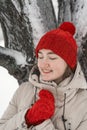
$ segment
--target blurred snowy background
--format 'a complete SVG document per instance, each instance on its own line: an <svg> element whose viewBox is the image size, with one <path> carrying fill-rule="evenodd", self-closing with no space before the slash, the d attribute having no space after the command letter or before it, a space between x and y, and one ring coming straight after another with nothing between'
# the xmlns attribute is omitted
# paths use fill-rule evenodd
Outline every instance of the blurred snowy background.
<svg viewBox="0 0 87 130"><path fill-rule="evenodd" d="M18 87L18 83L16 79L8 73L8 71L4 68L0 66L0 118L1 116L7 107L10 100L14 93ZM4 42L2 30L0 25L0 46L3 46L4 48Z"/></svg>
<svg viewBox="0 0 87 130"><path fill-rule="evenodd" d="M9 102L11 99L14 93L18 87L19 86L17 81L14 77L10 75L6 69L0 66L0 118L7 107ZM2 31L1 26L0 24L0 46L3 46L4 48L4 40ZM57 17L58 14L58 5L57 0L53 0L54 10L55 8L55 14L57 18L58 16Z"/></svg>

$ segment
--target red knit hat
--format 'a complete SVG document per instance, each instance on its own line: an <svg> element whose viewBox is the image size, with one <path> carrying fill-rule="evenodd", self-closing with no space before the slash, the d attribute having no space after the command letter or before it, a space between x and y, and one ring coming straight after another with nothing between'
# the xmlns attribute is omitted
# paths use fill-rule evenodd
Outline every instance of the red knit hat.
<svg viewBox="0 0 87 130"><path fill-rule="evenodd" d="M54 30L52 30L48 32L43 36L42 37L39 42L35 50L36 54L36 57L38 57L38 54L39 50L44 49L48 49L52 50L55 54L59 55L61 58L65 60L65 61L72 69L75 68L77 60L77 45L75 39L74 40L73 36L75 33L75 26L70 22L64 22L59 26L60 27Z"/></svg>

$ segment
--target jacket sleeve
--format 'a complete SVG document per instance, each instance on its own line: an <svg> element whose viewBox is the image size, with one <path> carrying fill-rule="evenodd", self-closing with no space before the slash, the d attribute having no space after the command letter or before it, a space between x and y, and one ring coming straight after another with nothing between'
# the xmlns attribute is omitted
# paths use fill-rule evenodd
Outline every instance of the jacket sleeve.
<svg viewBox="0 0 87 130"><path fill-rule="evenodd" d="M77 129L75 130L87 130L87 113L86 113L84 118L80 124L79 125Z"/></svg>
<svg viewBox="0 0 87 130"><path fill-rule="evenodd" d="M26 126L24 117L27 110L27 108L24 110L22 110L18 112L18 104L17 106L18 103L17 98L18 100L19 91L20 93L21 86L20 86L15 93L11 101L8 106L8 107L4 113L1 119L0 120L0 130L25 130L27 126Z"/></svg>

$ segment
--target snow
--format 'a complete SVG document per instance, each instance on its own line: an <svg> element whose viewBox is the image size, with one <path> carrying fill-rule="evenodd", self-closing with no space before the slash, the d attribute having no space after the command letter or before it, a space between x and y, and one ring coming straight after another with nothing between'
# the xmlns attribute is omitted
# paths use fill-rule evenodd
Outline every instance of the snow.
<svg viewBox="0 0 87 130"><path fill-rule="evenodd" d="M31 35L35 38L33 38L34 42L33 40L35 46L36 46L38 42L41 37L45 32L42 20L40 13L39 7L37 5L37 0L25 0L24 3L25 5L23 9L24 13L28 16L29 16L31 24L33 31L32 29L33 35ZM55 8L53 9L55 9L56 19L58 18L57 14L58 16L58 4L57 0L52 0L53 4ZM12 0L13 3L16 9L17 9L19 13L20 15L21 10L19 6L20 6L18 1L16 0Z"/></svg>
<svg viewBox="0 0 87 130"><path fill-rule="evenodd" d="M79 33L78 37L78 41L77 41L79 46L80 44L81 46L81 41L82 37L84 37L86 35L87 31L87 16L86 18L87 12L87 0L77 0L76 3L77 1L75 9L75 13L73 15L74 21L76 25L77 29L77 30ZM76 12L77 12L77 13L76 14Z"/></svg>
<svg viewBox="0 0 87 130"><path fill-rule="evenodd" d="M35 46L36 46L38 42L41 37L45 32L42 20L40 13L39 6L38 8L36 0L31 0L30 3L30 5L28 0L25 1L25 6L24 11L26 15L27 13L27 17L29 14L30 20L30 21L32 25L33 28L32 28L34 39L33 37L34 41L33 41ZM58 4L57 0L52 0L53 2L53 6L55 6L54 10L55 8L55 10L56 20L58 16L57 17L58 13ZM29 6L26 5L28 5L29 3Z"/></svg>
<svg viewBox="0 0 87 130"><path fill-rule="evenodd" d="M8 55L14 57L14 58L16 61L17 65L22 65L22 67L26 65L27 65L26 59L26 55L24 55L20 52L10 49L7 48L3 49L5 48L0 48L0 52L3 54Z"/></svg>
<svg viewBox="0 0 87 130"><path fill-rule="evenodd" d="M16 9L19 13L21 12L20 5L18 0L11 0Z"/></svg>
<svg viewBox="0 0 87 130"><path fill-rule="evenodd" d="M11 99L14 93L18 87L18 83L16 79L12 76L9 74L8 73L8 72L5 68L1 67L0 68L0 117L1 117L3 113L6 109L9 103L9 102Z"/></svg>
<svg viewBox="0 0 87 130"><path fill-rule="evenodd" d="M33 31L32 29L33 35L31 36L35 37L33 39L35 40L33 41L35 46L37 46L35 45L39 42L38 41L40 38L45 32L44 27L42 23L42 20L40 14L39 8L38 8L36 0L25 0L24 3L25 5L23 9L24 13L28 16L29 16L31 24L33 28L32 27ZM16 9L16 11L17 9L20 15L21 12L20 6L18 0L12 0L13 3Z"/></svg>
<svg viewBox="0 0 87 130"><path fill-rule="evenodd" d="M26 64L27 65L26 59L26 55L24 55L20 52L10 49L6 48L0 48L0 53L1 51L3 55L4 54L8 55L12 57L14 57L14 58L16 61L17 65L22 65L23 68ZM0 46L4 47L4 41L3 38L4 40L3 35L2 30L0 25Z"/></svg>
<svg viewBox="0 0 87 130"><path fill-rule="evenodd" d="M11 99L14 93L18 87L18 83L16 79L8 73L8 71L4 68L0 66L0 118L7 107L9 103L9 102ZM3 46L4 48L4 41L3 40L0 40L0 46ZM1 36L0 38L1 39Z"/></svg>
<svg viewBox="0 0 87 130"><path fill-rule="evenodd" d="M52 0L52 2L53 4L56 17L57 22L58 20L58 0Z"/></svg>
<svg viewBox="0 0 87 130"><path fill-rule="evenodd" d="M4 68L0 66L0 117L1 117L3 113L6 109L9 103L9 102L11 99L14 93L18 87L18 83L16 79L8 73L8 71ZM0 27L0 46L4 47L3 33L2 32L1 25Z"/></svg>
<svg viewBox="0 0 87 130"><path fill-rule="evenodd" d="M2 44L3 40L3 35L1 27L1 24L0 27L0 41Z"/></svg>
<svg viewBox="0 0 87 130"><path fill-rule="evenodd" d="M45 32L44 27L42 23L42 20L40 14L39 8L38 8L36 0L34 0L30 1L30 5L28 0L25 1L25 6L24 10L25 14L28 14L26 15L30 17L30 21L33 28L32 28L34 39L33 37L34 41L33 41L36 47L37 42L38 44L38 39L40 39L40 38ZM28 5L30 6L27 6Z"/></svg>
<svg viewBox="0 0 87 130"><path fill-rule="evenodd" d="M0 39L0 46L4 47L4 40L1 40L1 37ZM1 36L1 35L0 34L0 36Z"/></svg>

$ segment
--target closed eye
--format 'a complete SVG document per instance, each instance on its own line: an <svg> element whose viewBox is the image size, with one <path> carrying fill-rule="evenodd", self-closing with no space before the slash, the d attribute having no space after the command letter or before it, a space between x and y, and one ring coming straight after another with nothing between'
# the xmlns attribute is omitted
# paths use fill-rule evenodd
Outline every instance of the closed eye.
<svg viewBox="0 0 87 130"><path fill-rule="evenodd" d="M38 56L38 59L43 59L43 56Z"/></svg>
<svg viewBox="0 0 87 130"><path fill-rule="evenodd" d="M49 59L54 60L59 59L56 57L49 57Z"/></svg>

